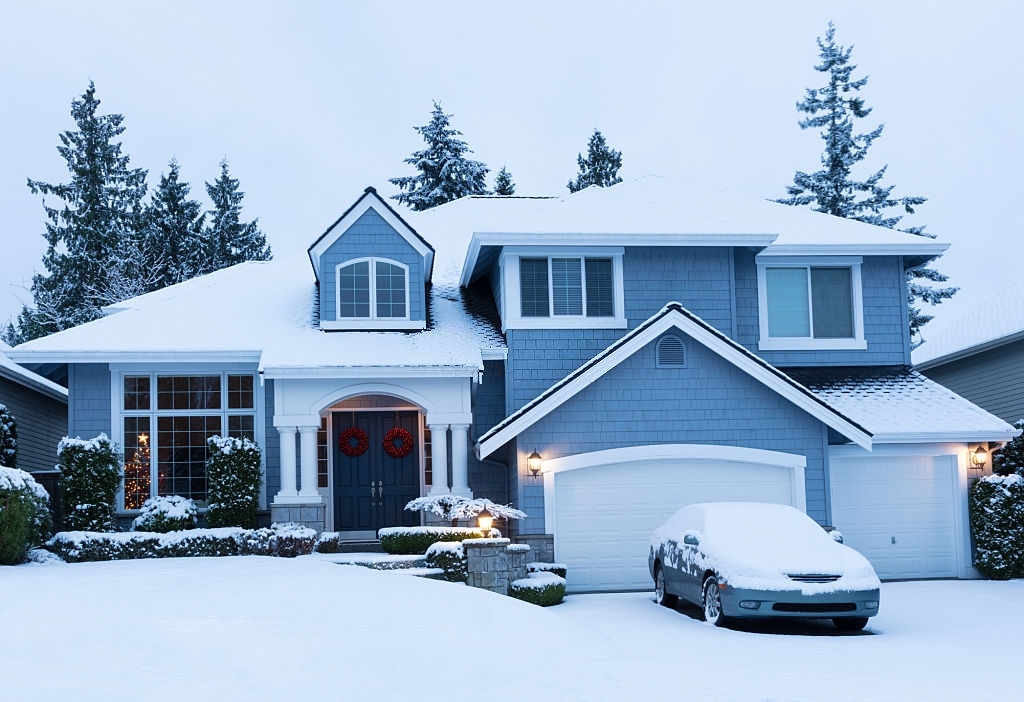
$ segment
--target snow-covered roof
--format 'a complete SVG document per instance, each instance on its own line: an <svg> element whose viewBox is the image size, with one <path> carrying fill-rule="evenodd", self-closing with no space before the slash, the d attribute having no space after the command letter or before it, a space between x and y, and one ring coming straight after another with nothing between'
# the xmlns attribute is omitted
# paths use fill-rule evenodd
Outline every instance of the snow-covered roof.
<svg viewBox="0 0 1024 702"><path fill-rule="evenodd" d="M926 341L912 351L914 365L923 369L1024 338L1024 278L1021 278L978 306L971 309L959 318L932 322L922 331Z"/></svg>
<svg viewBox="0 0 1024 702"><path fill-rule="evenodd" d="M820 368L784 369L787 374L806 387L825 402L872 433L874 443L895 443L941 441L1008 441L1016 435L1016 430L1010 425L948 389L914 370L905 368Z"/></svg>
<svg viewBox="0 0 1024 702"><path fill-rule="evenodd" d="M7 354L12 348L0 340L0 376L22 385L43 393L66 403L68 395L67 389L15 363Z"/></svg>

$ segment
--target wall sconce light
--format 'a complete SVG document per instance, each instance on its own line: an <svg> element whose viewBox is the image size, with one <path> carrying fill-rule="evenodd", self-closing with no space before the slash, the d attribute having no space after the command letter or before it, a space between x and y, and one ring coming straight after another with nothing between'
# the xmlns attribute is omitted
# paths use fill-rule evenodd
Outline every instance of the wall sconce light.
<svg viewBox="0 0 1024 702"><path fill-rule="evenodd" d="M988 453L984 445L979 445L975 451L971 455L971 467L975 469L983 470L988 458Z"/></svg>
<svg viewBox="0 0 1024 702"><path fill-rule="evenodd" d="M483 532L482 534L483 538L488 538L492 528L494 519L490 512L485 507L477 516L479 529Z"/></svg>
<svg viewBox="0 0 1024 702"><path fill-rule="evenodd" d="M535 450L528 457L527 461L528 467L531 472L533 477L537 477L541 473L543 460L541 455Z"/></svg>

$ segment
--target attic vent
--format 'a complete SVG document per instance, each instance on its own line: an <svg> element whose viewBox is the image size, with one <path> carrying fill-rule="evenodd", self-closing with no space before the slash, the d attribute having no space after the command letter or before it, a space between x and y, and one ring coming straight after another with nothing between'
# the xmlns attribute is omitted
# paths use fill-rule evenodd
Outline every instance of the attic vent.
<svg viewBox="0 0 1024 702"><path fill-rule="evenodd" d="M657 367L683 367L685 364L685 349L683 341L679 336L671 335L667 335L658 340L656 349L657 363Z"/></svg>

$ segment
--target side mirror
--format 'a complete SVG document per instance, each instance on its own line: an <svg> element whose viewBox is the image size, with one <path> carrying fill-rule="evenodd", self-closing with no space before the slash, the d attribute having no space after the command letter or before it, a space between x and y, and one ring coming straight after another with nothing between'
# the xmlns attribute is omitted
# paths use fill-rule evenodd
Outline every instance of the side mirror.
<svg viewBox="0 0 1024 702"><path fill-rule="evenodd" d="M699 537L694 533L686 533L683 540L684 544L692 546L698 546L700 542Z"/></svg>
<svg viewBox="0 0 1024 702"><path fill-rule="evenodd" d="M845 542L842 534L836 527L832 526L826 526L822 528L826 529L825 530L833 540L841 544Z"/></svg>

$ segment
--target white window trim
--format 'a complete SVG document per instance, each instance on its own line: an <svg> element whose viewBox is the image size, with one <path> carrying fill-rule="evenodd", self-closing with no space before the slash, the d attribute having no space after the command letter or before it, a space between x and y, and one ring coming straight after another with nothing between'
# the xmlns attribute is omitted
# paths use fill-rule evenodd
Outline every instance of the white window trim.
<svg viewBox="0 0 1024 702"><path fill-rule="evenodd" d="M506 247L500 259L503 292L501 314L503 331L511 329L627 329L627 320L624 313L623 259L624 249L620 247L566 248L530 247ZM555 315L550 267L552 258L573 258L581 260L581 276L583 288L583 315ZM521 258L547 258L549 273L548 279L549 317L523 316L521 312L521 298L519 262ZM586 285L584 260L588 258L608 258L612 260L613 317L586 317Z"/></svg>
<svg viewBox="0 0 1024 702"><path fill-rule="evenodd" d="M336 265L334 282L335 292L335 321L328 320L322 324L322 328L329 329L353 329L364 328L368 322L372 322L374 328L408 328L410 316L410 281L409 266L393 259L381 257L362 257L345 261ZM366 317L351 317L343 316L340 311L340 272L341 268L348 267L364 261L368 262L370 271L369 294L369 303L370 315ZM378 317L376 307L376 263L386 263L399 267L404 271L405 279L405 315L401 317Z"/></svg>
<svg viewBox="0 0 1024 702"><path fill-rule="evenodd" d="M865 350L867 345L864 335L863 304L863 291L861 271L862 257L850 256L846 257L772 257L768 259L757 258L758 305L759 309L759 350L774 351L799 350ZM845 267L851 269L854 338L839 338L819 339L812 337L774 337L769 336L766 268L804 268L809 269L813 267ZM809 306L809 313L813 315L813 310ZM810 287L807 294L811 295Z"/></svg>

